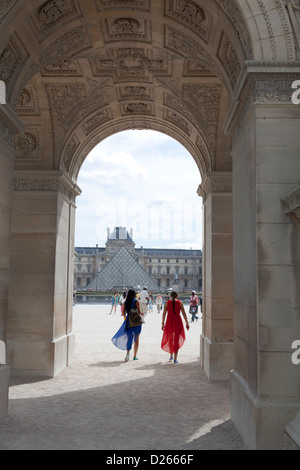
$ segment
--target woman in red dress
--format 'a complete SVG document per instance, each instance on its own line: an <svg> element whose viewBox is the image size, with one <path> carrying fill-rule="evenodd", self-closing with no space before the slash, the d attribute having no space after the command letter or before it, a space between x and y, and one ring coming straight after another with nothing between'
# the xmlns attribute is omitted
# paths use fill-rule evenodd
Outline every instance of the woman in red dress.
<svg viewBox="0 0 300 470"><path fill-rule="evenodd" d="M178 298L178 294L175 292L171 292L171 300L168 300L165 304L162 320L162 325L163 335L161 344L161 348L166 352L170 353L170 362L174 360L174 364L178 364L178 351L183 345L185 341L185 332L183 322L180 314L181 312L186 323L186 329L189 330L189 326L187 316L182 302ZM165 318L168 311L166 323L165 322Z"/></svg>

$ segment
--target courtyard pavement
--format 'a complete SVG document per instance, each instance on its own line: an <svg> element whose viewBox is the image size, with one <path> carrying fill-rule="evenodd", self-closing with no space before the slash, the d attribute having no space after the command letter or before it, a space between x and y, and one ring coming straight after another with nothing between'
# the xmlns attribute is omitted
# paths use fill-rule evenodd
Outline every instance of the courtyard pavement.
<svg viewBox="0 0 300 470"><path fill-rule="evenodd" d="M73 364L54 379L22 378L11 378L9 409L8 414L0 418L0 450L181 450L242 450L242 444L230 419L229 402L229 382L209 382L199 364L199 340L201 332L201 320L190 325L186 342L179 354L179 365L168 363L168 355L160 349L161 333L161 316L154 311L148 314L140 339L139 361L124 362L125 354L112 345L111 339L122 323L119 308L115 315L109 315L110 305L75 305L74 310L74 332L76 336L75 358Z"/></svg>

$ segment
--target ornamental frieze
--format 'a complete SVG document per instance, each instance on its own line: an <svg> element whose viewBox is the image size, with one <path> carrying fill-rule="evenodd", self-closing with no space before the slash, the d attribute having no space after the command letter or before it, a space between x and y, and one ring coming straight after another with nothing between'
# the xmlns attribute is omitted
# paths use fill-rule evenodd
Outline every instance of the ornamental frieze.
<svg viewBox="0 0 300 470"><path fill-rule="evenodd" d="M44 53L39 56L38 61L41 67L43 68L52 63L56 63L60 60L66 60L67 58L71 58L80 52L87 49L91 47L90 40L88 34L84 28L80 26L80 28L74 30L65 34L64 34L55 41L46 49Z"/></svg>
<svg viewBox="0 0 300 470"><path fill-rule="evenodd" d="M82 76L82 72L78 61L73 59L66 59L68 60L63 60L57 63L49 65L40 72L42 77L50 77L54 76L55 77Z"/></svg>
<svg viewBox="0 0 300 470"><path fill-rule="evenodd" d="M98 11L108 10L118 8L118 9L127 8L133 8L139 10L150 11L151 4L151 0L95 0L96 6Z"/></svg>

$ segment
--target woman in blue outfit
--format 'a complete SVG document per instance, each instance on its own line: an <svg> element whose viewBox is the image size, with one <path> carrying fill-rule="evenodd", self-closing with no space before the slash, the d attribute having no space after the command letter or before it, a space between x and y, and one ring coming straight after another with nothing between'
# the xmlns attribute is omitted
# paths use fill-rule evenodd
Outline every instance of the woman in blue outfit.
<svg viewBox="0 0 300 470"><path fill-rule="evenodd" d="M130 352L134 343L134 355L133 360L138 360L137 355L138 350L139 346L139 339L142 328L142 325L134 327L128 327L128 314L130 310L136 306L136 307L141 315L139 302L136 298L136 292L133 290L129 290L125 301L122 306L122 315L126 317L122 325L118 331L112 339L112 343L119 349L128 351L125 358L125 362L129 362Z"/></svg>

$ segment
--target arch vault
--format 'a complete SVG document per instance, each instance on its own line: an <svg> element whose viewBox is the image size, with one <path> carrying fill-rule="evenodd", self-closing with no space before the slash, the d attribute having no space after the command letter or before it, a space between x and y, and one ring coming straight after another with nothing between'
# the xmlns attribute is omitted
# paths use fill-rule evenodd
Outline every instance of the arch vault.
<svg viewBox="0 0 300 470"><path fill-rule="evenodd" d="M166 133L184 145L194 158L202 178L197 189L204 202L204 326L201 341L201 363L211 381L232 377L232 418L248 449L282 448L284 444L297 445L284 429L300 409L299 369L291 361L293 341L300 339L299 198L300 107L292 103L293 82L300 79L299 55L300 17L298 0L74 0L8 0L0 4L0 79L5 82L7 104L0 106L0 339L6 343L8 365L0 365L0 412L7 408L8 373L54 376L71 362L74 343L72 328L73 257L76 196L80 195L77 179L81 166L91 149L106 137L127 129L152 129Z"/></svg>

